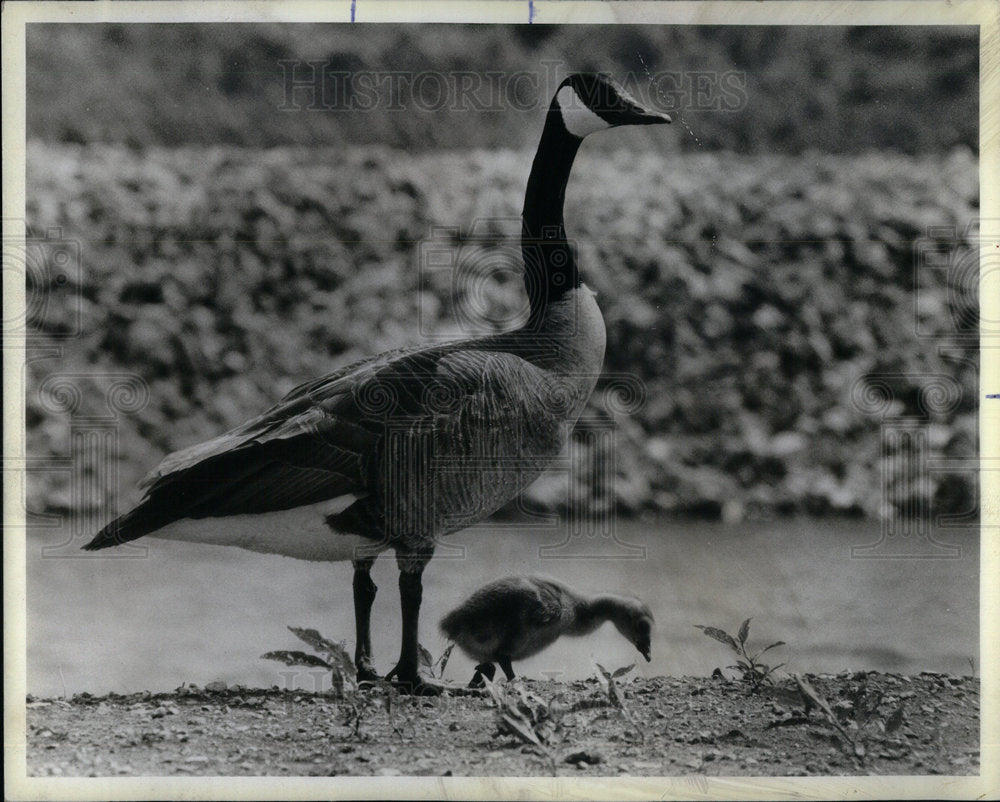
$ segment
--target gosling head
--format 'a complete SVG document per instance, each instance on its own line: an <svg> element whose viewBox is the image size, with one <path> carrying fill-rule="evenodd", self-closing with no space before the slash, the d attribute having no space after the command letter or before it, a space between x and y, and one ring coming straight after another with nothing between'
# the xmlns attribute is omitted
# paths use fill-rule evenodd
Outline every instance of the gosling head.
<svg viewBox="0 0 1000 802"><path fill-rule="evenodd" d="M637 602L629 608L628 614L615 620L615 626L622 635L631 642L648 662L651 660L651 634L654 621L653 615L649 607L642 603Z"/></svg>
<svg viewBox="0 0 1000 802"><path fill-rule="evenodd" d="M609 76L595 73L578 73L569 76L561 83L553 101L553 106L561 115L563 125L570 134L581 139L593 132L617 126L663 124L672 122L669 115L645 108L622 87Z"/></svg>

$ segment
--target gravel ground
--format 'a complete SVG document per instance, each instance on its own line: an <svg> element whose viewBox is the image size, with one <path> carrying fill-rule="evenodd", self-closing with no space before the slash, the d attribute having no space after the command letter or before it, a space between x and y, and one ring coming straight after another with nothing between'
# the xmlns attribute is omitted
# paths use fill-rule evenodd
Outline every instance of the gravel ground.
<svg viewBox="0 0 1000 802"><path fill-rule="evenodd" d="M82 693L68 700L27 698L27 765L29 777L180 776L587 776L596 777L694 775L781 776L890 775L974 775L980 773L980 680L926 672L914 677L868 671L833 675L807 675L800 686L792 677L754 693L743 683L717 678L617 678L611 685L594 679L566 683L518 679L494 693L457 691L437 698L406 697L386 687L337 694L250 688L213 683L205 688L185 685L173 693L94 696Z"/></svg>

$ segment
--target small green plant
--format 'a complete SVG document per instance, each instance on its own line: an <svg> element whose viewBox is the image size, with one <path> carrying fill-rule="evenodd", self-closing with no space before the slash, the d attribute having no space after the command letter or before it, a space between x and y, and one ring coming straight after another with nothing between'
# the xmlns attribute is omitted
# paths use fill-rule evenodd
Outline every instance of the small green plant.
<svg viewBox="0 0 1000 802"><path fill-rule="evenodd" d="M860 684L848 694L847 698L832 707L850 732L855 733L851 741L857 744L870 737L878 738L892 734L901 727L905 719L905 702L899 699L889 714L882 714L879 709L884 703L889 702L880 688L871 688L868 684L866 675L862 674Z"/></svg>
<svg viewBox="0 0 1000 802"><path fill-rule="evenodd" d="M359 740L368 740L369 736L361 731L362 724L381 710L385 711L394 735L402 739L404 734L402 727L395 714L398 706L398 691L388 682L379 678L371 687L364 690L358 690L345 699L342 709L342 723L352 729L352 735ZM413 724L410 717L404 716L404 723Z"/></svg>
<svg viewBox="0 0 1000 802"><path fill-rule="evenodd" d="M451 642L435 662L431 654L422 644L418 644L418 653L420 664L425 667L432 678L442 679L447 664L455 644Z"/></svg>
<svg viewBox="0 0 1000 802"><path fill-rule="evenodd" d="M552 704L554 700L546 701L537 694L525 689L518 680L503 684L484 676L483 680L487 691L497 710L497 726L500 733L512 735L523 742L533 746L549 761L554 776L555 774L555 757L548 745L557 729L562 713L562 706Z"/></svg>
<svg viewBox="0 0 1000 802"><path fill-rule="evenodd" d="M750 655L746 648L746 643L749 633L751 618L744 620L735 638L721 629L702 625L693 625L706 635L731 648L737 655L736 665L726 667L740 672L742 681L748 684L753 691L766 684L773 684L773 679L771 675L785 664L770 666L760 661L760 656L771 649L785 645L785 641L776 641Z"/></svg>
<svg viewBox="0 0 1000 802"><path fill-rule="evenodd" d="M638 727L625 703L624 693L616 680L632 671L635 667L634 663L610 672L599 663L595 663L597 679L606 695L609 703L620 710L622 714L633 726L640 739L643 740L643 733L642 728Z"/></svg>
<svg viewBox="0 0 1000 802"><path fill-rule="evenodd" d="M277 660L290 666L297 665L328 668L331 672L333 689L339 698L343 697L346 688L356 689L356 668L343 643L336 643L325 638L315 629L288 626L290 631L309 645L322 656L315 655L300 651L281 650L268 652L262 655L262 659Z"/></svg>
<svg viewBox="0 0 1000 802"><path fill-rule="evenodd" d="M356 680L356 668L344 645L327 639L314 629L288 626L289 630L301 640L310 645L319 655L310 654L302 651L278 650L265 653L261 658L279 661L291 666L296 665L327 668L331 673L333 690L342 703L342 724L351 728L353 736L366 741L367 737L361 730L362 724L381 709L386 712L394 733L402 737L402 731L395 715L397 692L390 682L379 678L368 691L361 691ZM443 672L450 649L438 661ZM427 651L421 646L421 655Z"/></svg>
<svg viewBox="0 0 1000 802"><path fill-rule="evenodd" d="M549 761L554 775L556 763L552 747L562 736L558 735L565 715L591 709L616 707L631 724L642 739L642 734L626 705L620 679L635 668L634 664L610 671L597 663L595 673L606 698L581 700L567 706L561 693L548 700L525 688L519 679L506 683L483 678L486 689L496 708L498 730L532 746Z"/></svg>
<svg viewBox="0 0 1000 802"><path fill-rule="evenodd" d="M803 714L771 722L770 727L803 725L813 723L810 712L816 709L821 717L821 722L835 730L848 751L860 764L864 763L870 741L881 741L887 745L909 749L904 740L891 741L888 737L893 735L902 725L905 719L905 704L900 700L887 715L878 710L885 700L882 690L869 688L865 679L860 686L854 686L835 703L831 705L823 695L817 691L807 678L797 674L790 674L792 683L783 686L773 685L761 689L765 695L788 707L800 707Z"/></svg>

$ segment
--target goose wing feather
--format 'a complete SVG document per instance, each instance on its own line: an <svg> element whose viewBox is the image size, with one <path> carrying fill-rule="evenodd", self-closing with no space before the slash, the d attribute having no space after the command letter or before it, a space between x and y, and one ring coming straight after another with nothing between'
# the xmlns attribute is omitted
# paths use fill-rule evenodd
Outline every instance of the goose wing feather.
<svg viewBox="0 0 1000 802"><path fill-rule="evenodd" d="M545 372L541 368L503 349L471 348L469 342L401 350L363 360L295 388L270 410L221 436L168 455L139 485L147 491L138 507L106 526L87 547L101 548L145 535L179 518L213 517L282 510L348 495L363 497L376 489L384 430L393 420L420 421L445 430L456 419L464 421L463 438L472 454L476 438L486 433L504 438L510 450L519 448L525 432L510 424L525 418L525 411L544 412L540 394Z"/></svg>
<svg viewBox="0 0 1000 802"><path fill-rule="evenodd" d="M271 441L290 440L303 435L323 438L323 442L333 445L339 442L334 436L341 435L348 449L359 433L349 420L342 421L348 426L340 432L328 431L331 421L329 412L339 398L348 395L360 384L376 375L379 369L415 349L403 349L360 360L321 377L299 385L286 394L280 401L262 414L215 438L171 453L140 481L139 487L153 489L197 464L238 450Z"/></svg>

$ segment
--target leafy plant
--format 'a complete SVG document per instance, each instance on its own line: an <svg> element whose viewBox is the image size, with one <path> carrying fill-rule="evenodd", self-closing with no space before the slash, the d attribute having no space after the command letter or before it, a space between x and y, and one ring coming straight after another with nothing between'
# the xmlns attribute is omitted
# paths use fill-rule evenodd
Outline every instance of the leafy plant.
<svg viewBox="0 0 1000 802"><path fill-rule="evenodd" d="M760 661L760 656L771 649L785 645L785 641L777 641L751 654L747 651L746 644L749 632L751 617L743 621L735 638L721 629L702 625L694 625L708 636L731 648L737 655L736 665L728 666L728 668L741 672L741 680L749 684L752 690L756 690L765 684L773 684L772 673L786 664L771 666Z"/></svg>
<svg viewBox="0 0 1000 802"><path fill-rule="evenodd" d="M886 700L881 689L871 688L868 684L866 675L862 675L862 683L850 692L847 697L832 707L850 732L855 733L853 740L856 744L860 739L870 736L877 737L895 732L902 724L905 719L905 704L901 699L887 715L881 713L879 709Z"/></svg>
<svg viewBox="0 0 1000 802"><path fill-rule="evenodd" d="M484 676L483 681L491 699L496 707L498 729L501 733L510 734L525 743L534 746L550 763L553 774L555 774L555 758L548 744L552 738L561 718L562 708L526 689L517 681L503 684Z"/></svg>
<svg viewBox="0 0 1000 802"><path fill-rule="evenodd" d="M883 701L883 692L878 689L869 689L866 682L851 692L844 698L832 705L814 687L804 676L791 674L795 687L768 687L763 689L766 695L779 700L785 704L802 707L804 715L775 722L770 726L785 726L810 723L809 713L813 710L818 710L825 723L836 730L855 758L863 762L868 750L866 744L868 740L892 734L900 727L905 719L905 707L903 702L899 702L888 715L881 715L879 708Z"/></svg>
<svg viewBox="0 0 1000 802"><path fill-rule="evenodd" d="M334 691L338 697L343 697L345 688L357 689L356 678L356 668L344 645L327 639L314 629L288 626L289 630L323 656L318 656L299 651L280 650L268 652L262 655L262 659L276 660L291 666L296 665L326 668L330 670Z"/></svg>
<svg viewBox="0 0 1000 802"><path fill-rule="evenodd" d="M787 512L879 514L883 470L900 505L920 497L942 512L961 512L975 501L975 478L953 471L913 483L908 461L864 446L878 436L878 416L863 411L882 391L873 382L885 372L898 377L885 392L906 404L905 415L919 414L928 372L949 377L963 388L961 404L935 419L956 435L930 444L929 458L975 454L977 354L971 344L956 361L913 348L889 355L879 342L905 342L916 321L925 336L942 336L961 320L975 328L974 293L954 293L949 271L921 271L919 287L911 281L915 244L953 255L954 265L973 264L979 240L966 224L978 218L978 162L972 154L935 155L918 160L888 154L797 159L706 153L688 164L670 166L672 180L699 203L678 204L662 196L661 180L642 180L607 160L591 159L574 167L582 208L608 208L614 232L592 214L574 221L574 233L595 247L593 285L616 299L607 309L609 369L640 378L651 401L633 414L635 426L623 431L614 503L629 515L648 509L717 517L722 487L730 515L750 517ZM433 221L460 220L474 206L489 153L408 154L402 182L397 155L345 148L319 156L304 149L268 151L266 167L252 149L135 150L32 142L27 151L30 198L25 221L32 231L81 232L91 255L74 292L54 292L30 323L40 336L73 330L78 295L88 298L88 325L101 336L86 339L61 368L87 374L95 361L115 371L136 372L152 383L149 403L120 433L122 455L163 448L154 435L178 420L192 439L211 437L274 404L274 392L329 370L331 356L346 360L414 341L418 302L431 332L452 331L456 304L450 271L428 271L426 282L407 271ZM67 432L41 390L49 368L37 359L28 365L27 446L35 457L62 458ZM517 159L506 159L484 216L506 217L523 199ZM53 514L71 503L61 472L47 472L27 487L29 508ZM491 280L481 287L493 310L510 321L522 302L512 283ZM691 371L680 388L662 369L663 359L678 357L680 343L691 350ZM542 481L527 490L531 504L551 513L566 497ZM597 468L573 479L583 498L606 504ZM101 415L105 387L86 381L79 415ZM831 375L851 376L860 353L870 370L850 394ZM581 465L603 465L611 451L580 440ZM479 244L447 241L456 265L478 258ZM719 372L738 375L739 393L712 398ZM140 479L140 462L122 459L118 465L123 486ZM678 320L678 340L672 331L649 332L656 315ZM701 248L707 208L714 222L714 246ZM665 419L688 421L690 433L663 430ZM591 413L610 406L602 391L593 397ZM296 325L274 326L275 318L293 310ZM670 271L655 271L656 254L669 256ZM280 281L267 266L278 263L287 275ZM274 181L276 191L261 198L259 187ZM211 269L229 259L240 271ZM410 320L413 326L384 326L385 320ZM746 298L753 296L756 310L747 320ZM641 223L643 236L627 233Z"/></svg>
<svg viewBox="0 0 1000 802"><path fill-rule="evenodd" d="M449 659L455 645L454 643L450 643L436 661L434 661L432 655L422 644L418 644L418 657L421 665L426 668L431 677L439 679L443 678L444 672Z"/></svg>
<svg viewBox="0 0 1000 802"><path fill-rule="evenodd" d="M616 707L642 737L641 730L636 724L626 704L619 680L635 668L633 664L610 671L597 663L595 673L606 698L580 700L571 705L566 705L560 693L548 700L525 688L519 680L504 684L484 677L485 687L496 708L498 730L534 747L540 754L548 759L555 775L555 759L552 748L564 716L569 713L598 708Z"/></svg>
<svg viewBox="0 0 1000 802"><path fill-rule="evenodd" d="M634 663L610 672L599 663L595 663L596 669L595 674L611 705L619 709L627 720L635 726L635 731L639 734L639 738L643 739L643 729L637 726L635 721L625 703L624 695L616 680L632 671L635 667Z"/></svg>
<svg viewBox="0 0 1000 802"><path fill-rule="evenodd" d="M261 658L280 661L286 664L330 669L335 695L344 702L342 723L352 729L352 734L359 739L367 738L361 731L361 724L382 708L388 716L394 733L402 737L402 731L395 715L397 692L390 682L380 679L375 682L373 687L365 691L360 690L356 679L356 668L344 645L325 638L315 629L288 626L290 631L323 656L319 656L302 651L280 650L265 653ZM438 661L443 669L451 650L447 650ZM420 646L422 656L427 651ZM351 690L351 695L346 694L345 690Z"/></svg>
<svg viewBox="0 0 1000 802"><path fill-rule="evenodd" d="M361 731L362 724L381 709L385 711L394 734L403 739L403 730L395 715L398 699L398 692L392 684L383 679L378 679L371 688L353 693L345 702L343 709L342 723L346 726L351 727L353 736L361 740L367 740L368 736ZM404 721L412 726L412 720L406 717Z"/></svg>

